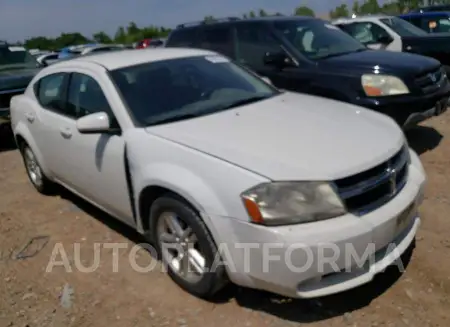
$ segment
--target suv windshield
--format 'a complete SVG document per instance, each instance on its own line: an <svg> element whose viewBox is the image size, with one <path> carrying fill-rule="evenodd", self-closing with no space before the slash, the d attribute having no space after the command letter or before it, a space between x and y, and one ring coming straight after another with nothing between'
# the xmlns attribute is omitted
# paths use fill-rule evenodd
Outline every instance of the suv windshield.
<svg viewBox="0 0 450 327"><path fill-rule="evenodd" d="M414 36L421 36L428 35L426 32L410 23L402 19L396 17L392 17L390 18L385 18L381 19L381 22L388 26L393 30L399 35L403 37Z"/></svg>
<svg viewBox="0 0 450 327"><path fill-rule="evenodd" d="M176 121L211 114L268 98L280 93L273 87L243 68L231 62L226 58L219 55L209 55L151 62L119 69L111 72L112 79L120 91L134 118L139 125L148 126Z"/></svg>
<svg viewBox="0 0 450 327"><path fill-rule="evenodd" d="M352 37L335 26L320 20L297 20L277 22L274 25L275 29L283 35L285 39L291 44L300 52L308 58L314 60L360 51L368 50L364 46Z"/></svg>
<svg viewBox="0 0 450 327"><path fill-rule="evenodd" d="M23 47L6 46L0 46L0 70L12 68L37 68L37 62L35 58Z"/></svg>

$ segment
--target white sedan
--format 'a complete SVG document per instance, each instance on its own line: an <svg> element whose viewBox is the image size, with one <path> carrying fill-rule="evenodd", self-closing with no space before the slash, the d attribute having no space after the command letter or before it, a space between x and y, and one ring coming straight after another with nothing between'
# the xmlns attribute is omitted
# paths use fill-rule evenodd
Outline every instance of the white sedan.
<svg viewBox="0 0 450 327"><path fill-rule="evenodd" d="M59 62L40 71L31 82L24 94L13 98L11 103L12 127L31 182L39 192L48 192L54 183L60 184L151 238L175 282L193 294L204 297L211 296L229 281L245 286L262 289L292 297L309 298L340 292L368 282L377 274L396 261L412 242L420 222L416 210L422 199L425 174L418 157L408 146L402 132L393 120L383 115L344 103L312 96L279 91L252 73L214 52L191 49L155 49L151 51L127 50L83 57ZM332 245L334 252L331 258L322 244Z"/></svg>

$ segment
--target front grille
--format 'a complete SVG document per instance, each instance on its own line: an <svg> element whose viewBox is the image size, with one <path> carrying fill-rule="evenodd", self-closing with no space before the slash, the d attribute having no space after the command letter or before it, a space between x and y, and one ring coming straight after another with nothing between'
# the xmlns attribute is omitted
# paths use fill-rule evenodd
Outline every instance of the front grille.
<svg viewBox="0 0 450 327"><path fill-rule="evenodd" d="M439 69L428 72L420 75L415 78L415 84L421 89L424 94L432 93L438 90L442 84L443 81L447 78L445 73L440 67Z"/></svg>
<svg viewBox="0 0 450 327"><path fill-rule="evenodd" d="M13 96L22 94L25 90L26 89L15 89L17 90L5 91L0 91L0 108L9 108L10 105L10 101Z"/></svg>
<svg viewBox="0 0 450 327"><path fill-rule="evenodd" d="M355 175L334 181L335 186L348 211L357 215L363 215L380 207L389 201L398 194L405 185L407 180L408 174L409 150L405 145L401 150L388 160L368 170L362 172Z"/></svg>

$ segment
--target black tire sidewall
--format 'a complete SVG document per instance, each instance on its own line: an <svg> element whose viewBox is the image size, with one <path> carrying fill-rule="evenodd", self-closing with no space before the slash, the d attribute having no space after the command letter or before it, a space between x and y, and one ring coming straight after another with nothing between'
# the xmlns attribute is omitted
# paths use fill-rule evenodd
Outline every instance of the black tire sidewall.
<svg viewBox="0 0 450 327"><path fill-rule="evenodd" d="M33 150L26 144L22 147L21 152L26 171L28 178L35 189L39 192L43 194L47 194L49 187L50 189L49 183L50 183L47 179L37 158ZM33 181L30 175L30 174L25 157L26 156L25 154L28 149L33 155L37 165L38 165L42 175L42 181L41 185L36 185Z"/></svg>
<svg viewBox="0 0 450 327"><path fill-rule="evenodd" d="M157 228L158 220L163 212L174 212L182 220L190 226L197 237L199 246L205 258L207 270L209 270L214 262L218 251L216 246L206 226L195 210L184 201L174 196L169 195L158 198L152 205L150 212L150 224L153 238L157 252L161 255L161 244L159 242L157 234ZM204 274L200 281L194 284L186 281L177 274L171 270L170 266L165 262L163 257L161 256L161 260L167 269L169 275L178 285L190 293L203 298L211 296L224 286L225 282L225 267L220 264L216 265L214 272L208 272Z"/></svg>

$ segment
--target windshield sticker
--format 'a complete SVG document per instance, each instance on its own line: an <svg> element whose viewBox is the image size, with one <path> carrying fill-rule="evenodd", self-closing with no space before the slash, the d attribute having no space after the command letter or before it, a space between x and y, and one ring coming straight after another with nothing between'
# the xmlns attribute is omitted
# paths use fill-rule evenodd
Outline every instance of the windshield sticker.
<svg viewBox="0 0 450 327"><path fill-rule="evenodd" d="M327 29L339 30L339 28L333 25L329 24L325 24L325 27L329 28Z"/></svg>
<svg viewBox="0 0 450 327"><path fill-rule="evenodd" d="M7 48L12 52L19 51L25 51L27 50L23 47L15 46L11 46Z"/></svg>
<svg viewBox="0 0 450 327"><path fill-rule="evenodd" d="M225 63L230 61L226 58L225 57L216 55L217 56L205 56L205 59L213 63Z"/></svg>

